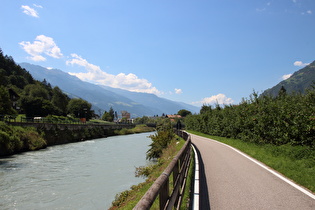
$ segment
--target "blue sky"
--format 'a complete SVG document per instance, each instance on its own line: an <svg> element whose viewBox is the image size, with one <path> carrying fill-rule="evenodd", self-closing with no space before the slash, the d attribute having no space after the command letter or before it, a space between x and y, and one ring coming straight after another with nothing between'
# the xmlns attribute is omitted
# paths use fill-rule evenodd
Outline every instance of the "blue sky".
<svg viewBox="0 0 315 210"><path fill-rule="evenodd" d="M294 72L315 60L315 0L132 0L92 0L88 1L78 0L1 0L0 17L0 46L5 54L11 55L18 62L27 62L49 68L57 68L90 82L134 91L154 93L161 97L196 105L220 103L237 104L244 98L248 98L254 89L259 93L275 85Z"/></svg>

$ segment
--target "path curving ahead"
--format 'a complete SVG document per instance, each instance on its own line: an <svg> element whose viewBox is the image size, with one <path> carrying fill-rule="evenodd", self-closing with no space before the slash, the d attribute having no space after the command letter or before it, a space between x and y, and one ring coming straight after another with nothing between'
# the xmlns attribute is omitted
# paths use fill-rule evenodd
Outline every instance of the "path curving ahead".
<svg viewBox="0 0 315 210"><path fill-rule="evenodd" d="M200 198L200 209L222 210L229 209L248 209L252 210L255 209L290 210L302 210L315 209L315 196L311 193L308 195L295 188L272 173L241 154L231 147L210 139L191 134L192 142L200 154Z"/></svg>

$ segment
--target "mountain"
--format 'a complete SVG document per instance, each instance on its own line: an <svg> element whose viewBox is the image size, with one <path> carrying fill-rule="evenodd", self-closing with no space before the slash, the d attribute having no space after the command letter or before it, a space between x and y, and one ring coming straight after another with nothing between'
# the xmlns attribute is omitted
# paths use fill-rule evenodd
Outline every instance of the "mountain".
<svg viewBox="0 0 315 210"><path fill-rule="evenodd" d="M315 85L315 61L312 62L312 63L301 69L293 73L291 77L283 81L282 81L275 86L269 89L265 90L262 94L263 95L277 96L279 91L281 88L283 86L288 94L293 93L306 93L304 92L312 86L310 85Z"/></svg>
<svg viewBox="0 0 315 210"><path fill-rule="evenodd" d="M167 114L174 114L178 112L179 111L178 107L183 107L180 109L186 109L192 112L192 113L196 113L199 112L199 108L182 102L177 102L162 98L159 97L154 94L143 93L137 92L132 92L125 90L116 88L112 88L107 86L100 86L107 90L111 91L115 93L131 99L151 109L161 113L161 112ZM166 111L161 111L164 110Z"/></svg>
<svg viewBox="0 0 315 210"><path fill-rule="evenodd" d="M130 112L132 117L150 116L157 115L161 116L163 114L173 114L182 109L186 109L194 113L199 112L199 108L194 106L179 102L176 102L159 97L153 94L132 92L125 90L92 84L81 80L76 77L57 69L48 69L41 66L25 63L20 63L19 65L29 71L35 79L42 81L45 80L53 86L57 86L71 97L79 97L90 102L93 106L93 108L97 114L104 110L108 111L110 107L119 113L124 110Z"/></svg>

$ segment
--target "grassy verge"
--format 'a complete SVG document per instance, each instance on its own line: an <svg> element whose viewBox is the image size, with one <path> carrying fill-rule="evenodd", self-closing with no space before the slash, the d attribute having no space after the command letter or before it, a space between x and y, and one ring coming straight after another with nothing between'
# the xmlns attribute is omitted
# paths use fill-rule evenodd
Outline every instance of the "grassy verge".
<svg viewBox="0 0 315 210"><path fill-rule="evenodd" d="M146 126L147 125L136 125L135 127L130 129L124 128L120 130L116 130L115 133L115 134L120 135L132 134L139 133L150 132L155 131L155 128Z"/></svg>
<svg viewBox="0 0 315 210"><path fill-rule="evenodd" d="M295 182L307 188L313 192L315 192L315 181L314 177L315 171L315 150L309 147L305 146L297 146L285 145L277 146L269 144L258 144L247 142L241 140L207 135L199 132L191 131L187 131L190 133L213 139L229 145L234 147L240 150L254 158L262 162L272 168L281 173Z"/></svg>
<svg viewBox="0 0 315 210"><path fill-rule="evenodd" d="M130 190L125 191L116 196L115 202L114 200L113 202L113 206L109 209L132 209L138 202L155 181L161 174L172 160L185 143L186 142L182 139L178 140L180 141L174 141L170 144L168 148L164 150L162 155L158 162L155 165L149 166L150 170L149 175L145 182L141 183L142 184L132 186ZM158 202L155 202L151 208L149 209L159 209L158 204ZM172 177L172 175L169 176ZM169 180L172 181L172 179Z"/></svg>
<svg viewBox="0 0 315 210"><path fill-rule="evenodd" d="M25 127L7 125L6 123L2 122L0 122L0 156L2 156L11 155L19 152L30 151L41 149L46 147L47 145L46 141L44 140L42 135L37 132L35 128L29 127L23 128Z"/></svg>
<svg viewBox="0 0 315 210"><path fill-rule="evenodd" d="M192 150L191 155L191 159L188 173L186 183L185 192L184 190L184 195L180 209L189 209L189 207L191 199L190 200L191 191L193 188L194 180L195 164L194 157L194 153Z"/></svg>

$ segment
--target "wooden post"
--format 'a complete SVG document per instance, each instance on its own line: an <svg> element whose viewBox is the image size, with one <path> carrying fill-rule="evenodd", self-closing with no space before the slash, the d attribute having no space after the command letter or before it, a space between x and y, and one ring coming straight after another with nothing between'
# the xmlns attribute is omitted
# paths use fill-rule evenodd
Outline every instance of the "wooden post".
<svg viewBox="0 0 315 210"><path fill-rule="evenodd" d="M179 170L180 170L179 168L183 166L179 166L179 160L178 160L174 167L173 172L173 190L176 190L176 182L178 178L179 174ZM178 198L177 200L176 198L175 205L177 205ZM176 194L180 192L180 190L179 188L177 193L176 191Z"/></svg>
<svg viewBox="0 0 315 210"><path fill-rule="evenodd" d="M164 210L166 204L169 197L169 178L167 178L167 180L161 188L160 190L159 197L160 210Z"/></svg>

